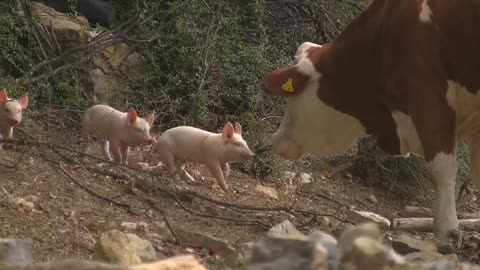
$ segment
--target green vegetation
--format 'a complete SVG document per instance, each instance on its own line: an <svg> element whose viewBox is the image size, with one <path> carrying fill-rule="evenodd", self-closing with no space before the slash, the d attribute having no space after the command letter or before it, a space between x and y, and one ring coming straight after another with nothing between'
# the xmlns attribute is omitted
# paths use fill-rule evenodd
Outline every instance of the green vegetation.
<svg viewBox="0 0 480 270"><path fill-rule="evenodd" d="M359 12L366 1L336 0L315 1L311 0L285 2L260 0L171 0L167 1L147 0L119 0L115 2L119 18L118 24L140 16L147 20L139 27L135 27L127 33L132 40L150 39L153 35L159 37L151 42L128 42L146 61L140 70L116 71L118 83L105 98L108 103L122 110L134 105L142 114L153 109L159 114L156 123L160 131L176 125L188 124L214 131L222 127L226 121L240 121L245 131L245 137L253 150L261 148L267 144L268 138L278 124L284 108L282 100L265 96L257 88L265 73L283 64L289 63L298 45L305 41L327 42L336 36ZM0 87L7 87L12 96L29 92L32 102L31 110L41 112L46 106L64 110L73 117L93 103L87 78L90 68L88 63L63 70L48 78L31 84L26 81L33 66L45 59L31 28L27 23L16 16L16 1L10 0L0 2ZM424 187L429 180L421 162L415 158L403 159L384 157L376 148L373 138L366 138L359 143L359 151L355 157L347 156L340 158L354 160L353 171L362 178L373 178L385 183L415 179ZM252 174L278 179L278 168L286 166L285 162L269 152L263 152L253 161L235 166ZM466 178L468 153L462 144L460 148L461 170L460 179ZM47 51L47 56L52 57L59 54L54 51Z"/></svg>

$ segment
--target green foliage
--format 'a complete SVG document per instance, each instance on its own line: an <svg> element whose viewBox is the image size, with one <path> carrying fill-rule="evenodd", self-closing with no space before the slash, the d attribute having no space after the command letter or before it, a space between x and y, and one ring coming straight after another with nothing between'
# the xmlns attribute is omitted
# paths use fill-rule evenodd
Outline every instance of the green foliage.
<svg viewBox="0 0 480 270"><path fill-rule="evenodd" d="M31 35L29 34L28 27L18 18L14 15L16 12L16 1L12 0L5 0L0 2L0 77L17 77L22 75L29 71L33 63L36 59L38 49L34 46L33 47L34 42Z"/></svg>

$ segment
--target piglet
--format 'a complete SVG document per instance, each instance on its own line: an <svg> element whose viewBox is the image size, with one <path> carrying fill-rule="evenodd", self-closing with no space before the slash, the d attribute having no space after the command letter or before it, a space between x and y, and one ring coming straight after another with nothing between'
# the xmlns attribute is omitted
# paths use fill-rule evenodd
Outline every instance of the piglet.
<svg viewBox="0 0 480 270"><path fill-rule="evenodd" d="M214 133L190 126L181 126L172 128L164 132L158 139L151 152L159 156L161 161L166 165L167 171L179 181L181 177L193 182L195 181L188 172L185 171L185 162L189 162L205 164L220 186L225 191L229 190L224 178L228 178L230 172L229 163L245 161L254 157L254 153L249 148L246 141L242 137L242 128L239 123L235 123L235 129L229 121L224 127L222 133Z"/></svg>
<svg viewBox="0 0 480 270"><path fill-rule="evenodd" d="M114 160L123 164L127 164L128 154L130 146L136 146L144 144L151 144L156 142L154 137L150 136L150 130L153 125L154 119L154 110L144 119L138 116L136 111L131 108L128 113L118 111L110 106L98 104L87 109L84 115L82 123L82 135L84 140L87 141L89 135L92 135L101 141L101 146L103 151L109 160L113 160L109 152L112 152Z"/></svg>
<svg viewBox="0 0 480 270"><path fill-rule="evenodd" d="M21 97L17 100L13 99L9 99L7 93L4 88L0 93L0 133L4 139L5 138L11 139L13 136L13 127L18 126L22 119L22 111L27 108L28 104L28 96L26 95Z"/></svg>

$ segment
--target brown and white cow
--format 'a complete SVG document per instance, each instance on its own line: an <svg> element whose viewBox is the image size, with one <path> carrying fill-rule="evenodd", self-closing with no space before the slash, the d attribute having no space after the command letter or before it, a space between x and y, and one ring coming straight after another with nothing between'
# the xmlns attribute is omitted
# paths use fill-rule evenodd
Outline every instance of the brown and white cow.
<svg viewBox="0 0 480 270"><path fill-rule="evenodd" d="M464 140L470 145L472 181L480 188L480 95L476 95L480 88L480 0L406 0L400 1L374 0L333 42L322 45L306 42L299 46L294 57L294 65L276 70L268 74L262 83L262 90L269 94L286 97L286 111L280 126L271 139L274 152L286 158L297 159L308 153L324 155L342 153L360 138L369 134L374 135L380 147L392 155L405 155L412 153L424 157L436 186L437 197L435 208L434 234L437 239L452 240L459 236L459 227L455 203L455 181L458 168L456 157L456 145L458 140Z"/></svg>

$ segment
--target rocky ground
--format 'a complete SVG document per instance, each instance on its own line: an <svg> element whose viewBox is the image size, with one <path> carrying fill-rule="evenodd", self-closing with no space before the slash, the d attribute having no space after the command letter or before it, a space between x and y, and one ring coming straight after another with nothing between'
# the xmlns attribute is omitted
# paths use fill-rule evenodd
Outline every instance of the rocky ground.
<svg viewBox="0 0 480 270"><path fill-rule="evenodd" d="M91 156L82 158L75 152L82 150L83 146L79 144L76 131L64 128L62 133L45 127L35 127L35 132L19 133L19 138L26 141L6 145L0 158L0 238L27 238L33 240L33 258L35 262L74 257L91 259L99 255L95 243L99 238L120 232L132 233L150 242L152 248L143 246L146 255L140 257L162 258L182 254L191 254L211 269L225 269L225 262L232 264L238 259L235 255L236 250L264 237L271 227L288 219L300 231L306 234L316 229L336 235L348 226L349 208L373 212L389 219L397 217L406 205L431 206L432 191L412 192L419 189L413 181L407 184L409 193L395 186L391 189L368 187L344 170L337 166L333 167L312 159L296 164L299 177L289 180L293 173L286 173L284 178L274 182L259 179L234 171L228 181L231 191L227 194L220 189L203 166L189 165L188 170L204 177L195 185L173 182L151 156L145 156L149 148L138 148L131 151L130 163L133 169L102 161L98 145L91 143L88 152ZM433 236L429 233L389 233L389 237L401 241L396 245L406 253L423 251L412 256L420 260L443 256L428 242L420 242ZM458 254L458 260L479 263L478 246L478 233L470 232L465 235L464 245ZM471 192L461 211L478 211L477 192Z"/></svg>

